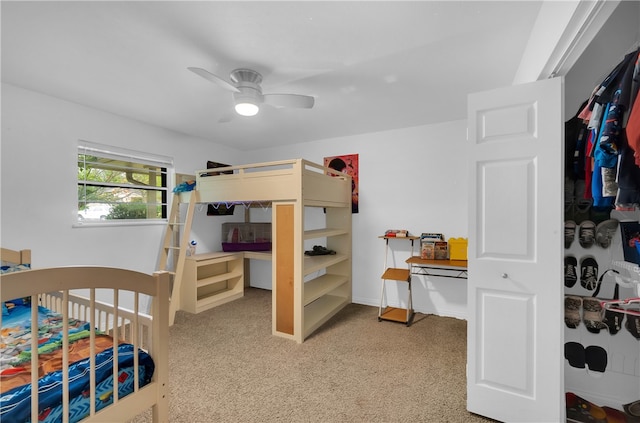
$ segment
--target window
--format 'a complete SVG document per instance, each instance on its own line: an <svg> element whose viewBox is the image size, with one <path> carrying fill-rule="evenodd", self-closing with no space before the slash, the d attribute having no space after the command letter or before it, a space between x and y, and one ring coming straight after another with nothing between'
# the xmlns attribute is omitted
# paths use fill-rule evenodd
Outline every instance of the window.
<svg viewBox="0 0 640 423"><path fill-rule="evenodd" d="M173 164L171 158L97 144L80 140L78 147L78 179L77 186L78 192L77 217L78 223L117 223L162 220L167 218L168 180L168 172L172 170Z"/></svg>

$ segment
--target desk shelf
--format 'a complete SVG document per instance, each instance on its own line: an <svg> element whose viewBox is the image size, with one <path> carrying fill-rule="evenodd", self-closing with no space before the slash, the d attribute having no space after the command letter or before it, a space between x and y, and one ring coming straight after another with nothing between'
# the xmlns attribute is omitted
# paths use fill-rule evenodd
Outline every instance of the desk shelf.
<svg viewBox="0 0 640 423"><path fill-rule="evenodd" d="M198 313L242 297L244 293L243 253L223 253L207 253L186 257L183 280L181 291L181 309L191 313Z"/></svg>
<svg viewBox="0 0 640 423"><path fill-rule="evenodd" d="M414 314L412 310L408 310L403 308L397 308L388 306L380 314L378 318L379 321L384 320L393 321L407 324L409 327L413 319Z"/></svg>
<svg viewBox="0 0 640 423"><path fill-rule="evenodd" d="M450 260L424 259L418 256L412 256L406 260L410 267L411 274L415 275L419 275L443 277L462 279L467 279L467 260Z"/></svg>
<svg viewBox="0 0 640 423"><path fill-rule="evenodd" d="M389 252L389 240L395 239L400 240L409 240L411 243L411 256L413 256L414 241L419 238L414 236L400 237L393 237L381 236L385 241L385 256L384 271L382 275L380 303L378 317L378 321L387 320L406 324L409 327L413 321L414 313L412 306L411 283L411 266L404 268L399 268L387 267L387 259ZM407 283L407 304L406 308L396 307L385 305L385 289L388 281L403 283Z"/></svg>

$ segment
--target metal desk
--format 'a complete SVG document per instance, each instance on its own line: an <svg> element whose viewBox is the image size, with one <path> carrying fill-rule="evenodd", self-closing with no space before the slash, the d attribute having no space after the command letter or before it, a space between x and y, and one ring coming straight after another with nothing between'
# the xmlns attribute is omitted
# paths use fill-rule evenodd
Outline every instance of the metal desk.
<svg viewBox="0 0 640 423"><path fill-rule="evenodd" d="M410 265L411 274L420 275L455 278L462 279L467 279L467 260L446 260L424 259L418 256L412 256L405 261Z"/></svg>

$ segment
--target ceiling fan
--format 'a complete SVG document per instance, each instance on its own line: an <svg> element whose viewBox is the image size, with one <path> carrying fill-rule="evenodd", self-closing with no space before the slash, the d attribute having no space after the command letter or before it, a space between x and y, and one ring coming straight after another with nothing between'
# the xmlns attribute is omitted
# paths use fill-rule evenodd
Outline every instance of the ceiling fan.
<svg viewBox="0 0 640 423"><path fill-rule="evenodd" d="M312 108L316 99L312 96L293 94L263 94L261 86L262 80L262 75L256 71L244 68L234 69L230 74L231 83L215 75L204 69L195 67L188 67L189 70L229 91L233 92L236 112L243 116L253 116L257 114L261 104L264 104L279 108Z"/></svg>

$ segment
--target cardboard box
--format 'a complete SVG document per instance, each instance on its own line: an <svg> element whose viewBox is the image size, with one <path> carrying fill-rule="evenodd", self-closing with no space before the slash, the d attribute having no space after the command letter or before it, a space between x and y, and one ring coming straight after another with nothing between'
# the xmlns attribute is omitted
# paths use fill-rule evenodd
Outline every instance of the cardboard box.
<svg viewBox="0 0 640 423"><path fill-rule="evenodd" d="M429 241L425 241L421 242L421 258L424 259L434 259L435 257L435 242Z"/></svg>
<svg viewBox="0 0 640 423"><path fill-rule="evenodd" d="M435 241L434 252L434 259L439 260L447 260L448 258L448 243L445 241L437 241L436 243Z"/></svg>

